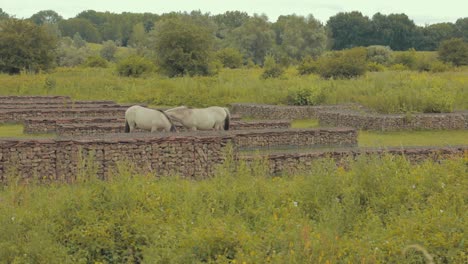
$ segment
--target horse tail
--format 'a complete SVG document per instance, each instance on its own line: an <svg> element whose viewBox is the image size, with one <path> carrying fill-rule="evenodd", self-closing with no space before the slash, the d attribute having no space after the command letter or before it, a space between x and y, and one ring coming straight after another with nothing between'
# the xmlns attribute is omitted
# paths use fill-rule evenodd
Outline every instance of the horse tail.
<svg viewBox="0 0 468 264"><path fill-rule="evenodd" d="M224 123L224 130L229 130L230 124L230 113L228 109L226 108L224 108L224 110L226 113L226 117Z"/></svg>
<svg viewBox="0 0 468 264"><path fill-rule="evenodd" d="M130 131L130 127L128 122L126 119L125 124L125 128L124 132L127 133L131 132Z"/></svg>
<svg viewBox="0 0 468 264"><path fill-rule="evenodd" d="M171 126L170 125L170 130L171 132L175 132L177 131L175 126L172 121L169 117L163 110L157 109L157 111L161 112L166 118L169 122Z"/></svg>

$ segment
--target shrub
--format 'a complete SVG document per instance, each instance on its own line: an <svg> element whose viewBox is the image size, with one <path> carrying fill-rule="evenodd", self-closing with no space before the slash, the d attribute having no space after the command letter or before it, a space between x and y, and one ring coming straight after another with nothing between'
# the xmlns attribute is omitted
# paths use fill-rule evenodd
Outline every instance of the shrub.
<svg viewBox="0 0 468 264"><path fill-rule="evenodd" d="M369 62L367 65L367 70L371 72L380 72L385 70L385 68L382 64L374 62Z"/></svg>
<svg viewBox="0 0 468 264"><path fill-rule="evenodd" d="M84 64L88 67L94 67L107 68L108 66L108 62L104 58L97 56L92 56L88 57Z"/></svg>
<svg viewBox="0 0 468 264"><path fill-rule="evenodd" d="M365 74L367 66L366 55L366 48L354 48L347 50L339 51L332 53L328 56L322 56L319 60L319 67L320 75L324 78L351 78L359 76Z"/></svg>
<svg viewBox="0 0 468 264"><path fill-rule="evenodd" d="M392 52L391 48L387 46L374 45L366 48L367 52L367 60L371 62L387 65L391 62Z"/></svg>
<svg viewBox="0 0 468 264"><path fill-rule="evenodd" d="M304 89L299 89L294 91L290 91L288 94L287 99L287 103L290 105L318 105L324 102L325 102L326 96L322 88L312 88L306 89L302 88Z"/></svg>
<svg viewBox="0 0 468 264"><path fill-rule="evenodd" d="M308 75L314 73L318 73L319 71L319 67L318 62L311 57L309 55L302 60L297 69L299 74L302 75Z"/></svg>
<svg viewBox="0 0 468 264"><path fill-rule="evenodd" d="M231 48L224 48L226 49L219 50L216 54L216 58L222 63L223 67L234 69L235 68L240 68L242 65L243 59L242 55L238 50Z"/></svg>
<svg viewBox="0 0 468 264"><path fill-rule="evenodd" d="M113 61L115 60L115 56L117 49L117 47L114 41L110 40L103 42L103 45L100 51L100 56L109 61Z"/></svg>
<svg viewBox="0 0 468 264"><path fill-rule="evenodd" d="M451 66L438 60L433 62L432 62L430 66L430 71L433 72L444 72L449 70Z"/></svg>
<svg viewBox="0 0 468 264"><path fill-rule="evenodd" d="M459 38L454 38L441 42L438 51L439 58L444 62L451 63L456 66L468 65L468 43Z"/></svg>
<svg viewBox="0 0 468 264"><path fill-rule="evenodd" d="M120 76L133 77L138 77L145 73L148 73L154 71L155 67L155 65L149 60L142 57L136 56L130 56L125 59L121 60L117 65L117 71Z"/></svg>
<svg viewBox="0 0 468 264"><path fill-rule="evenodd" d="M84 63L85 59L93 55L91 49L87 45L79 48L75 47L73 43L70 38L65 38L60 41L57 51L58 55L58 66L72 67L77 66Z"/></svg>
<svg viewBox="0 0 468 264"><path fill-rule="evenodd" d="M268 55L265 57L264 70L262 74L262 78L266 79L269 78L277 78L281 76L284 72L284 68L280 66L280 65L276 63L275 59L272 55Z"/></svg>
<svg viewBox="0 0 468 264"><path fill-rule="evenodd" d="M410 69L415 69L416 67L417 60L416 55L416 51L413 49L409 49L411 50L395 53L393 63L396 64L401 64L405 66Z"/></svg>

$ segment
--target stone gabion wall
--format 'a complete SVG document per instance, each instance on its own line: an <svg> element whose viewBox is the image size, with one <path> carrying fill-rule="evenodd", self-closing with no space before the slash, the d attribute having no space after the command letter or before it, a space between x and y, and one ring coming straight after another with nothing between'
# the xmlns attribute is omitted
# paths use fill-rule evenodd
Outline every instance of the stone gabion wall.
<svg viewBox="0 0 468 264"><path fill-rule="evenodd" d="M65 117L69 118L76 117L88 117L111 116L124 116L126 108L118 107L120 108L93 108L71 109L40 109L36 110L28 109L22 109L0 110L0 123L23 122L25 119L38 117L61 118Z"/></svg>
<svg viewBox="0 0 468 264"><path fill-rule="evenodd" d="M51 102L57 101L61 102L66 101L71 101L71 98L68 96L13 96L7 95L9 96L0 96L0 102L13 101L19 101L23 102L27 101L42 102L40 101Z"/></svg>
<svg viewBox="0 0 468 264"><path fill-rule="evenodd" d="M275 105L255 104L240 103L231 104L231 112L246 117L250 117L258 119L285 119L289 120L300 119L312 119L317 118L318 113L323 110L354 109L363 109L363 107L355 104L337 105L315 106L279 106Z"/></svg>
<svg viewBox="0 0 468 264"><path fill-rule="evenodd" d="M454 129L468 129L466 117L468 117L468 112L461 112L434 114L423 114L405 115L401 114L397 115L384 115L368 114L360 112L346 111L322 111L318 116L319 122L321 126L347 126L365 130L395 131L398 130L408 130L427 129L432 130L443 129L447 130Z"/></svg>
<svg viewBox="0 0 468 264"><path fill-rule="evenodd" d="M403 148L371 149L345 149L329 151L319 151L300 153L290 153L281 153L257 155L244 155L237 158L249 164L257 160L262 160L267 162L270 174L275 175L293 173L297 171L305 170L311 167L314 161L324 158L333 158L338 165L345 166L348 161L362 155L377 155L381 156L386 154L395 155L402 155L411 162L416 163L426 160L439 161L445 159L457 157L462 157L468 155L468 146L462 146L458 147L435 147Z"/></svg>
<svg viewBox="0 0 468 264"><path fill-rule="evenodd" d="M17 110L28 109L36 110L38 109L42 110L55 109L70 109L93 108L128 108L127 106L114 103L110 104L75 104L71 103L59 104L21 104L17 103L19 104L0 104L0 109L19 109Z"/></svg>
<svg viewBox="0 0 468 264"><path fill-rule="evenodd" d="M13 140L0 140L0 179L5 182L10 175L18 175L24 178L34 178L45 180L73 181L84 167L89 169L84 173L95 173L101 178L105 178L116 171L120 163L126 163L132 166L137 170L146 173L153 173L157 175L179 175L191 178L205 177L212 174L217 165L224 162L224 148L233 139L228 135L185 135L163 134L149 136L145 135L131 136L120 135L111 137L73 139Z"/></svg>
<svg viewBox="0 0 468 264"><path fill-rule="evenodd" d="M125 122L125 117L118 115L120 116L98 117L87 117L65 118L28 118L23 121L24 127L24 133L32 134L39 133L57 133L57 124L68 124L66 125L75 124L87 124L91 123L112 124L110 123L119 124L123 127Z"/></svg>
<svg viewBox="0 0 468 264"><path fill-rule="evenodd" d="M420 114L406 115L402 114L396 115L384 115L372 113L364 107L355 104L322 106L284 106L253 104L232 104L232 112L248 117L267 119L276 119L280 118L291 119L305 119L310 118L315 119L319 119L320 125L324 126L353 127L358 129L388 131L427 129L444 129L448 130L453 129L468 129L468 111L461 111L452 113L430 114Z"/></svg>
<svg viewBox="0 0 468 264"><path fill-rule="evenodd" d="M87 123L68 123L56 122L54 131L60 136L71 136L94 135L99 134L120 133L124 133L124 128L125 120L119 120L115 122ZM264 129L284 129L289 128L291 124L290 121L282 120L284 121L234 121L230 123L230 130L241 130ZM38 131L47 129L46 126L39 124L39 126L33 127L26 120L25 131ZM186 129L180 125L176 125L178 131L186 131ZM48 132L52 132L52 130L48 130ZM33 123L37 124L38 122Z"/></svg>
<svg viewBox="0 0 468 264"><path fill-rule="evenodd" d="M294 146L301 147L336 146L353 146L357 145L357 130L350 128L314 128L312 129L286 129L264 130L233 131L235 145L240 149L264 148L279 147L285 146L288 147Z"/></svg>

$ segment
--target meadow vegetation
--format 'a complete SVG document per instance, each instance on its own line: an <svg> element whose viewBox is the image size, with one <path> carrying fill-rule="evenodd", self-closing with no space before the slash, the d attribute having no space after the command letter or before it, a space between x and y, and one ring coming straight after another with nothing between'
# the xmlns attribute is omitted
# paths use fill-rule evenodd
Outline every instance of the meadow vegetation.
<svg viewBox="0 0 468 264"><path fill-rule="evenodd" d="M427 162L414 166L402 157L396 156L360 158L345 168L336 166L332 160L319 160L305 171L279 177L268 177L263 161L259 161L251 166L241 164L234 173L228 163L217 171L214 177L199 182L177 177L157 178L153 175L137 175L125 163L106 181L96 179L91 169L81 172L73 184L31 182L24 184L20 179L12 177L0 189L0 259L6 263L418 263L425 263L425 258L419 248L428 252L436 263L464 263L467 259L466 242L467 192L468 178L466 172L467 157L443 161L439 163Z"/></svg>
<svg viewBox="0 0 468 264"><path fill-rule="evenodd" d="M44 95L49 94L68 95L77 100L95 100L100 99L113 100L123 103L134 102L155 105L187 105L197 107L212 105L226 105L236 102L243 102L277 104L336 104L353 102L361 104L382 113L443 112L449 112L456 110L468 109L468 76L463 68L447 72L438 73L420 72L404 70L400 71L369 72L363 76L348 80L340 79L325 80L314 74L300 75L295 68L287 68L281 78L261 78L262 68L222 69L217 76L206 76L168 78L153 72L144 74L139 78L122 77L117 74L115 66L107 68L89 68L85 67L61 68L49 73L12 75L0 74L1 89L0 95ZM122 72L139 72L138 69L123 66Z"/></svg>

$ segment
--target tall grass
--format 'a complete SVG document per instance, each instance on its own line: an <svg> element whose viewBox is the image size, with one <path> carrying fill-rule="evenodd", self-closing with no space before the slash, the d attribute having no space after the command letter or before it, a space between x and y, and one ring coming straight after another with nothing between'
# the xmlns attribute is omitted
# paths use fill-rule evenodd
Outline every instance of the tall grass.
<svg viewBox="0 0 468 264"><path fill-rule="evenodd" d="M326 104L357 102L383 113L430 111L434 107L450 111L454 109L468 109L468 77L466 69L455 72L435 73L422 73L406 71L390 71L369 73L363 77L349 80L324 80L315 75L299 76L294 69L289 69L282 79L260 79L261 69L225 69L219 75L211 77L183 77L170 79L153 73L140 78L119 77L113 68L104 69L88 68L59 68L55 72L36 75L23 74L16 76L0 74L1 95L14 94L18 95L51 94L68 95L75 99L109 99L121 102L137 102L158 105L189 105L194 106L225 105L236 102L250 102L274 104L285 104L289 93L306 89L319 89L323 91Z"/></svg>
<svg viewBox="0 0 468 264"><path fill-rule="evenodd" d="M91 177L71 185L61 184L23 184L13 179L0 188L0 259L6 263L206 263L423 263L424 255L409 245L417 244L433 257L436 263L463 263L467 259L466 250L467 185L466 159L445 160L439 164L428 162L418 165L410 165L403 157L387 156L383 158L361 158L346 169L337 166L330 160L318 161L305 172L282 177L268 177L260 161L255 167L241 166L237 172L231 172L228 167L220 169L218 174L211 179L194 181L174 177L157 179L152 175L135 175L124 166L111 180L101 181Z"/></svg>

